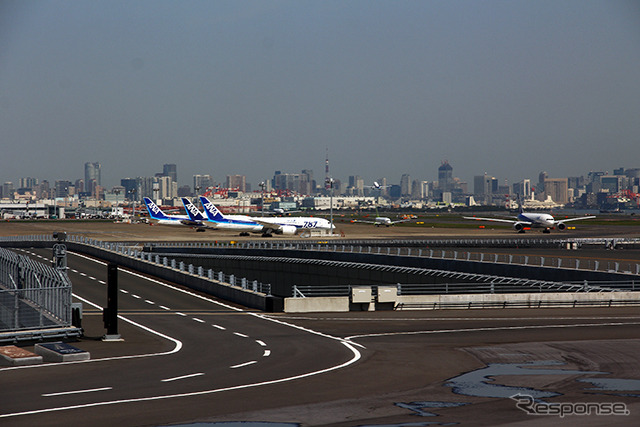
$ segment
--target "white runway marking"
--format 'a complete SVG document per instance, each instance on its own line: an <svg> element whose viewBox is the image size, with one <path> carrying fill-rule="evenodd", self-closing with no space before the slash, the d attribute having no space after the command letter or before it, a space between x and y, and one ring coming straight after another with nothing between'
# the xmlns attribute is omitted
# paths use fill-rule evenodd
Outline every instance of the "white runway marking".
<svg viewBox="0 0 640 427"><path fill-rule="evenodd" d="M200 323L207 323L203 320L198 318L192 318L192 320L193 320Z"/></svg>
<svg viewBox="0 0 640 427"><path fill-rule="evenodd" d="M216 324L212 324L212 326L218 329L222 330L226 330L226 328L222 326Z"/></svg>
<svg viewBox="0 0 640 427"><path fill-rule="evenodd" d="M104 388L100 388L81 390L74 391L60 392L54 393L42 394L43 397L49 397L65 395L76 394L95 392L102 391L110 390L113 388L111 387L102 387Z"/></svg>
<svg viewBox="0 0 640 427"><path fill-rule="evenodd" d="M263 356L263 357L267 357L270 356L271 352L271 350L265 350Z"/></svg>
<svg viewBox="0 0 640 427"><path fill-rule="evenodd" d="M259 382L243 384L222 388L176 394L162 395L105 401L60 407L40 409L4 414L0 414L0 419L28 415L59 412L76 409L116 405L126 403L145 402L187 397L208 395L236 390L241 390L288 382L311 377L342 369L355 363L363 356L354 346L362 347L362 345L340 338L264 316L256 313L245 313L248 315L316 335L337 341L346 347L353 354L350 359L342 363L322 369L292 376ZM176 347L173 350L163 353L117 357L70 363L82 363L121 359L145 357L177 353L183 347L181 342L121 316L117 316L122 320L176 343ZM243 312L243 310L167 284L158 280L152 279L125 269L121 270L126 273L159 284L163 286L215 304L237 312ZM16 367L1 369L40 368L48 366L60 366L60 364L47 364L45 365L32 365L25 367ZM107 263L76 253L71 254L103 265ZM75 295L73 296L98 309L102 309L98 305Z"/></svg>
<svg viewBox="0 0 640 427"><path fill-rule="evenodd" d="M257 363L257 361L252 361L244 363L237 365L235 365L230 367L231 369L235 369L248 366Z"/></svg>
<svg viewBox="0 0 640 427"><path fill-rule="evenodd" d="M233 334L240 337L244 338L248 338L248 335L243 334L238 332L234 332Z"/></svg>
<svg viewBox="0 0 640 427"><path fill-rule="evenodd" d="M193 373L195 374L191 374L177 377L160 380L163 382L170 382L185 379L200 376L204 375L204 373Z"/></svg>
<svg viewBox="0 0 640 427"><path fill-rule="evenodd" d="M403 332L383 333L356 335L344 338L350 340L359 338L376 337L403 335L438 334L445 333L470 332L484 332L491 331L514 330L540 329L553 328L572 328L583 327L606 326L625 326L638 325L638 322L621 322L617 323L598 323L576 324L537 325L515 326L496 327L476 328L449 329L445 330L430 330Z"/></svg>
<svg viewBox="0 0 640 427"><path fill-rule="evenodd" d="M260 340L256 340L256 344L257 343L262 346L265 347L267 346L265 342L264 344L264 342Z"/></svg>

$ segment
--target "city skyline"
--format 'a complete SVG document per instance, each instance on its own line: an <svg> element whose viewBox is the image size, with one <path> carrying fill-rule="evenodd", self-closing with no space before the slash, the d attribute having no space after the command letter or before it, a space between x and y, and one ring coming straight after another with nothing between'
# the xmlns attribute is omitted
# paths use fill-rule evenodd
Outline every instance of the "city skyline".
<svg viewBox="0 0 640 427"><path fill-rule="evenodd" d="M511 186L528 181L529 186L538 191L535 187L545 179L552 181L558 179L583 178L588 179L590 174L595 174L607 176L616 176L621 172L626 173L632 171L636 175L640 174L640 165L628 167L622 166L615 167L610 170L604 169L586 171L577 175L550 174L545 170L541 170L536 176L526 177L513 181L485 172L475 173L470 181L461 180L457 175L455 167L448 160L444 160L430 173L431 179L406 173L401 174L397 181L388 177L379 177L369 183L364 180L360 174L353 174L343 177L331 177L347 186L356 186L351 182L352 178L360 178L362 186L369 187L376 181L382 178L388 185L402 187L403 195L409 192L405 187L410 188L413 181L421 181L439 184L441 190L449 191L461 184L465 184L468 190L465 194L473 194L478 185L478 178L484 177L494 181L496 186ZM204 173L181 179L188 182L175 181L177 176L181 176L179 164L165 164L156 166L157 171L148 176L135 176L129 175L118 178L117 184L108 186L101 182L103 168L101 162L84 162L84 177L69 177L63 180L53 180L29 174L20 177L16 180L6 180L4 184L25 182L34 184L46 181L53 187L59 181L71 185L76 182L81 182L83 188L76 189L76 193L81 192L91 193L97 183L104 191L110 192L113 187L121 187L124 180L143 178L148 179L160 177L169 177L180 187L186 186L195 191L194 181L196 177L210 177L213 181L212 187L241 188L247 186L253 191L259 191L260 183L251 183L246 180L246 175L241 173L234 173L219 177ZM319 189L324 188L324 170L322 176L317 175L312 169L300 169L304 175L309 173ZM277 170L264 179L271 181L280 175L300 175L301 172ZM15 190L20 188L19 184L14 186ZM92 185L91 180L95 181Z"/></svg>
<svg viewBox="0 0 640 427"><path fill-rule="evenodd" d="M45 179L64 180L87 160L101 162L103 186L117 185L120 177L152 176L163 163L177 163L179 184L189 184L189 177L202 172L223 180L226 175L244 174L252 186L279 170L296 172L304 168L323 176L325 154L329 152L331 176L344 178L357 173L368 183L383 176L395 182L404 174L433 181L432 171L446 158L454 166L454 174L470 184L474 176L485 172L512 183L545 170L552 176L578 176L593 170L626 167L625 160L640 158L640 80L640 6L634 1L577 0L416 2L412 1L188 1L177 2L147 1L42 2L6 0L0 4L0 124L2 180L16 180L28 171Z"/></svg>

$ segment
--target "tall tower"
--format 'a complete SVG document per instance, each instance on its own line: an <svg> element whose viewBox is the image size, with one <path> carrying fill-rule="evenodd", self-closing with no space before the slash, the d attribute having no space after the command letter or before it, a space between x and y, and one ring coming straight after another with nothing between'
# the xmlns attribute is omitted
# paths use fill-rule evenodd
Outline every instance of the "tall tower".
<svg viewBox="0 0 640 427"><path fill-rule="evenodd" d="M453 176L452 172L453 168L446 159L438 169L438 181L439 188L443 191L451 191L454 186Z"/></svg>
<svg viewBox="0 0 640 427"><path fill-rule="evenodd" d="M85 186L84 191L90 193L94 190L96 186L101 186L101 167L100 163L96 162L86 162L85 165Z"/></svg>

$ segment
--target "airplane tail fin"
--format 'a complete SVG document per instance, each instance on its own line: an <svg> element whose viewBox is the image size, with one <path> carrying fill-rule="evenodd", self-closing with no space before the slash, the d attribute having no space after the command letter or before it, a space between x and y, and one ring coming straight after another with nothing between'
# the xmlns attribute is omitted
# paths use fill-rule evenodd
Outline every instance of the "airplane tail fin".
<svg viewBox="0 0 640 427"><path fill-rule="evenodd" d="M167 219L169 218L150 198L146 197L143 200L148 210L149 214L153 219L160 220Z"/></svg>
<svg viewBox="0 0 640 427"><path fill-rule="evenodd" d="M201 195L200 198L201 202L205 210L205 214L210 221L216 221L218 222L226 220L224 216L209 199Z"/></svg>
<svg viewBox="0 0 640 427"><path fill-rule="evenodd" d="M206 219L204 216L192 202L188 199L183 197L181 200L189 217L192 221L205 221Z"/></svg>

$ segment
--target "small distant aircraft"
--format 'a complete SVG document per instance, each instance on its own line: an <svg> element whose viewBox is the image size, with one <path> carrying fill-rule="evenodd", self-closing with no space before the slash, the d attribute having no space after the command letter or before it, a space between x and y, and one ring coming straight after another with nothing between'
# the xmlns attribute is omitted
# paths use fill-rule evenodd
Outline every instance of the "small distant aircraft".
<svg viewBox="0 0 640 427"><path fill-rule="evenodd" d="M150 217L156 221L160 225L180 225L194 227L198 231L204 231L204 216L202 220L194 220L189 217L191 216L177 215L171 215L165 214L150 198L146 197L143 200L148 210Z"/></svg>
<svg viewBox="0 0 640 427"><path fill-rule="evenodd" d="M389 227L396 224L401 223L408 222L412 220L409 218L405 218L400 220L392 221L389 217L385 217L377 216L373 221L363 220L353 220L352 223L367 223L374 224L376 227L383 226Z"/></svg>
<svg viewBox="0 0 640 427"><path fill-rule="evenodd" d="M281 208L275 208L271 210L264 213L266 213L280 215L288 215L292 213L302 212L299 210L289 210Z"/></svg>
<svg viewBox="0 0 640 427"><path fill-rule="evenodd" d="M398 224L402 222L408 222L412 220L408 219L403 219L395 221L393 221L389 218L385 216L378 216L372 221L367 221L360 219L355 219L350 222L364 222L368 224L372 224L376 226L377 227L381 227L379 226L384 225L386 227L390 227L395 224Z"/></svg>
<svg viewBox="0 0 640 427"><path fill-rule="evenodd" d="M377 181L374 181L373 185L365 187L370 188L378 190L389 187L388 185L382 185L377 182Z"/></svg>
<svg viewBox="0 0 640 427"><path fill-rule="evenodd" d="M463 217L464 219L510 223L513 225L514 230L520 233L524 233L526 228L543 228L543 233L550 233L551 228L556 228L561 231L566 230L566 222L595 218L595 216L590 216L574 218L559 220L555 220L552 215L545 213L532 213L524 212L522 206L520 205L518 214L515 220L494 218L468 217Z"/></svg>

